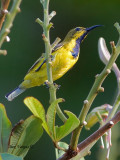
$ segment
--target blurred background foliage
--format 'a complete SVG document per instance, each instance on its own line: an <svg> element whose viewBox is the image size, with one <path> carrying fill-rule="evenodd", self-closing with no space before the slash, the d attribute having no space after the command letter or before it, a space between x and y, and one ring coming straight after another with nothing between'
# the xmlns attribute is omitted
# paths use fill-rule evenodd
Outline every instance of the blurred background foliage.
<svg viewBox="0 0 120 160"><path fill-rule="evenodd" d="M113 1L107 0L51 0L50 5L50 11L54 10L58 13L53 19L54 26L51 30L51 44L57 36L63 39L69 30L73 28L78 26L89 27L96 24L101 24L105 27L98 28L90 33L81 46L81 51L79 60L75 66L63 77L59 80L56 81L56 83L61 85L61 87L57 94L57 97L63 97L66 101L60 105L62 109L71 111L77 115L78 115L85 99L89 92L94 81L95 75L101 72L104 67L98 56L97 46L99 37L103 37L106 39L108 47L111 50L109 42L113 40L116 42L118 37L116 30L113 25L116 21L120 23L120 0L115 0ZM7 113L13 125L19 121L20 119L24 119L31 115L30 111L27 109L23 103L23 99L27 96L33 96L40 100L44 106L47 111L48 105L48 101L49 97L48 90L45 86L37 87L30 89L11 102L9 102L4 98L5 94L13 89L20 84L23 78L28 70L31 66L40 56L44 51L44 44L42 40L42 29L35 21L38 17L43 18L42 8L40 4L39 0L33 1L32 0L26 1L23 0L21 7L21 13L17 15L11 32L9 35L11 39L10 43L4 43L1 49L7 49L9 55L0 57L0 65L1 63L0 71L1 75L0 84L0 102L6 106ZM32 147L25 159L26 160L32 160L36 159L47 160L55 160L54 149L52 142L46 134L44 134L41 140ZM108 103L112 105L114 100L114 96L117 91L117 87L116 78L112 72L105 81L103 85L105 88L105 92L98 95L95 101L92 106L92 108L103 104ZM119 124L113 128L113 143L111 155L111 160L120 159L120 153L118 149L120 145L119 136L120 129ZM92 150L91 156L86 157L87 160L100 160L105 159L100 155L104 156L103 151L100 151L100 145L98 142ZM92 131L86 131L84 129L81 135L80 141L92 133L92 132L99 127L97 126L90 130ZM64 140L69 143L70 135ZM119 57L117 61L120 68L119 62L120 58Z"/></svg>

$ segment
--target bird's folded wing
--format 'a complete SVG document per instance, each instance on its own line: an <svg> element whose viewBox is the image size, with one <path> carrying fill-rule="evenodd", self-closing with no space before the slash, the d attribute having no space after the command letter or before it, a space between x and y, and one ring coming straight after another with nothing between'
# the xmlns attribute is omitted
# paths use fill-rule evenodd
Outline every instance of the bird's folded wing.
<svg viewBox="0 0 120 160"><path fill-rule="evenodd" d="M44 61L46 60L43 57L41 57L32 65L32 67L28 70L27 75L29 72L35 72L41 66L42 67L43 64L45 63ZM44 62L44 63L43 62Z"/></svg>
<svg viewBox="0 0 120 160"><path fill-rule="evenodd" d="M64 44L60 43L58 44L53 48L52 53L56 51L62 47L63 45Z"/></svg>

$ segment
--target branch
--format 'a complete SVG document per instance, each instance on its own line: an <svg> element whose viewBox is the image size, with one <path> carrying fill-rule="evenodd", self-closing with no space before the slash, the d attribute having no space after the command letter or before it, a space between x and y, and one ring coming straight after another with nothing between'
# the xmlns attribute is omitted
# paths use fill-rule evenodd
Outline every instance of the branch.
<svg viewBox="0 0 120 160"><path fill-rule="evenodd" d="M56 100L56 92L57 88L53 83L52 71L51 58L51 53L52 49L50 43L50 34L49 32L52 25L52 23L50 23L50 19L51 20L54 15L55 17L56 12L54 11L50 13L52 14L49 14L49 1L51 0L40 0L41 4L43 5L44 15L44 21L42 21L39 19L35 20L43 27L43 33L44 31L43 38L45 45L45 58L47 61L47 75L49 87L50 100L50 104ZM58 105L57 107L57 113L59 117L60 117L63 122L65 122L67 119L66 118L59 107Z"/></svg>
<svg viewBox="0 0 120 160"><path fill-rule="evenodd" d="M5 17L8 12L7 10L10 2L10 0L1 0L1 4L0 15L0 30L1 30Z"/></svg>
<svg viewBox="0 0 120 160"><path fill-rule="evenodd" d="M120 51L120 47L115 47L114 42L111 42L112 52L111 57L109 61L103 70L99 75L97 75L94 83L85 101L84 102L82 109L79 116L80 123L79 127L74 130L72 136L70 145L73 150L76 150L78 142L79 137L82 129L84 125L85 119L90 108L93 102L97 95L100 91L104 91L103 88L104 87L101 87L103 83L106 78L111 72L112 67L116 60L119 55ZM101 39L100 37L100 39L99 42Z"/></svg>
<svg viewBox="0 0 120 160"><path fill-rule="evenodd" d="M58 37L57 37L51 46L51 49L55 49L53 48L62 40Z"/></svg>
<svg viewBox="0 0 120 160"><path fill-rule="evenodd" d="M76 154L80 154L77 156L81 155L81 156L80 158L84 156L88 154L89 151L88 151L87 147L94 142L96 143L97 140L106 132L111 128L117 123L120 121L120 110L113 118L102 127L95 132L87 138L77 146L77 150ZM74 158L73 150L72 150L69 148L67 152L68 153L66 153L61 157L57 160L68 160L72 158L73 156ZM83 155L82 151L83 152L84 149L86 149L86 152L84 151L84 155ZM70 152L71 151L73 152ZM81 154L82 153L82 156Z"/></svg>
<svg viewBox="0 0 120 160"><path fill-rule="evenodd" d="M43 6L44 12L44 16L43 29L46 41L45 39L44 43L45 41L45 57L47 60L47 74L49 85L50 100L50 104L51 103L56 100L56 89L54 85L53 84L52 72L51 59L50 57L51 53L51 48L49 34L50 28L48 28L49 24L49 0L45 0L41 2Z"/></svg>
<svg viewBox="0 0 120 160"><path fill-rule="evenodd" d="M11 9L9 13L7 13L5 22L0 34L0 49L2 45L6 38L6 37L10 32L10 30L13 24L13 20L14 20L17 13L20 12L20 8L19 7L22 0L14 0L14 2Z"/></svg>
<svg viewBox="0 0 120 160"><path fill-rule="evenodd" d="M5 55L3 56L7 55L7 51L5 50L0 50L0 55Z"/></svg>
<svg viewBox="0 0 120 160"><path fill-rule="evenodd" d="M109 115L107 119L103 124L104 124L110 120L115 114L120 104L120 71L116 63L114 63L112 67L113 72L114 72L117 79L118 87L118 92L115 100L113 106L112 110L111 110ZM108 63L111 56L111 55L108 50L104 39L102 37L99 44L99 56L102 62L106 65ZM120 27L118 23L115 23L115 25L117 29L119 34L120 34ZM116 47L117 49L120 45L120 42L119 44L117 43ZM114 49L114 43L112 41L111 45L113 46ZM118 41L119 43L120 39L120 37Z"/></svg>

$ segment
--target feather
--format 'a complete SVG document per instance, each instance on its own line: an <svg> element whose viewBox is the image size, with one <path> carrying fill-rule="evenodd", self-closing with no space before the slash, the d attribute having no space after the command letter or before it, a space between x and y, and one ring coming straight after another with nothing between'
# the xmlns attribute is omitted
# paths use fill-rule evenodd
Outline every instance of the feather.
<svg viewBox="0 0 120 160"><path fill-rule="evenodd" d="M43 64L39 64L41 65L34 71L37 72L38 72L43 65L45 63L46 63L47 60L46 59L41 63Z"/></svg>
<svg viewBox="0 0 120 160"><path fill-rule="evenodd" d="M28 73L32 70L41 62L42 62L43 58L43 56L41 56L32 66L28 71L27 73Z"/></svg>
<svg viewBox="0 0 120 160"><path fill-rule="evenodd" d="M52 53L56 51L62 47L63 45L64 44L60 43L58 44L53 48Z"/></svg>
<svg viewBox="0 0 120 160"><path fill-rule="evenodd" d="M9 93L5 96L9 102L10 101L11 101L16 97L25 91L27 89L23 89L18 87L16 88L11 92Z"/></svg>

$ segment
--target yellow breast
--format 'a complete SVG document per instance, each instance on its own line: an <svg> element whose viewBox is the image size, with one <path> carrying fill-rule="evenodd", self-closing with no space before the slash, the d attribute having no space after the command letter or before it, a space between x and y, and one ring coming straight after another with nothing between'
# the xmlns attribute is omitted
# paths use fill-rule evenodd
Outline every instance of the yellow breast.
<svg viewBox="0 0 120 160"><path fill-rule="evenodd" d="M61 77L77 62L78 58L78 57L75 58L73 57L71 52L75 45L75 41L73 40L70 42L72 43L66 44L62 47L52 53L53 58L52 63L52 71L53 79L54 81L60 78ZM46 63L45 63L41 66L45 59L43 59L37 62L31 69L25 77L23 83L21 85L26 88L30 88L35 86L39 86L43 84L47 79L47 74ZM37 72L36 70L39 66L40 68Z"/></svg>
<svg viewBox="0 0 120 160"><path fill-rule="evenodd" d="M52 63L52 68L53 80L59 79L61 77L72 67L73 67L73 65L77 62L78 58L79 57L74 58L69 50L65 48L62 48L58 51L60 52L56 54L55 57L55 58Z"/></svg>

